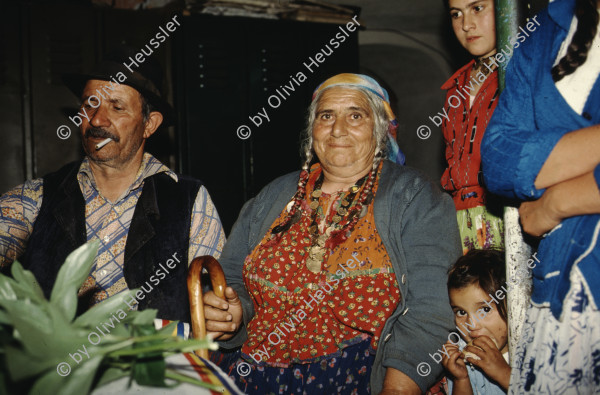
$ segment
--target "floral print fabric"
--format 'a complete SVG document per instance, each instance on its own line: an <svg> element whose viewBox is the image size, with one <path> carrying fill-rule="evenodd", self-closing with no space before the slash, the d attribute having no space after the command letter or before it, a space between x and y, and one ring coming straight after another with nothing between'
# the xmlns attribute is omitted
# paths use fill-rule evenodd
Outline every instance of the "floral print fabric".
<svg viewBox="0 0 600 395"><path fill-rule="evenodd" d="M472 208L457 211L457 218L463 251L463 255L473 249L486 249L495 248L504 249L504 227L503 220L490 212L484 205Z"/></svg>
<svg viewBox="0 0 600 395"><path fill-rule="evenodd" d="M530 305L526 315L526 319L517 348L515 362L512 367L509 390L509 394L600 394L600 312L595 307L585 284L585 280L577 269L571 271L571 287L564 303L563 312L560 322L554 317L549 307Z"/></svg>
<svg viewBox="0 0 600 395"><path fill-rule="evenodd" d="M335 364L335 357L340 356L345 348L368 338L372 352L377 348L380 333L386 320L393 312L400 301L400 293L389 257L374 224L373 203L368 204L366 215L359 220L348 239L326 254L320 272L314 273L307 269L306 262L311 244L309 228L312 222L312 210L309 206L312 189L321 172L320 164L316 164L311 169L307 186L307 199L303 202L301 219L279 237L272 238L270 230L247 258L243 269L246 286L254 301L255 315L247 326L248 338L242 348L242 352L247 361L281 367L289 367L293 364L317 363L324 358ZM323 193L319 199L321 206L327 208L327 202L333 201L330 211L325 210L326 224L331 224L337 208L349 192L341 192L336 194ZM270 229L285 221L288 210L284 210ZM377 181L372 190L376 193Z"/></svg>
<svg viewBox="0 0 600 395"><path fill-rule="evenodd" d="M370 342L368 338L344 349L339 356L308 364L298 364L289 368L249 365L240 356L240 350L223 356L220 366L235 382L239 389L249 395L302 394L328 394L363 395L371 393L370 382L371 370L375 357L370 351Z"/></svg>

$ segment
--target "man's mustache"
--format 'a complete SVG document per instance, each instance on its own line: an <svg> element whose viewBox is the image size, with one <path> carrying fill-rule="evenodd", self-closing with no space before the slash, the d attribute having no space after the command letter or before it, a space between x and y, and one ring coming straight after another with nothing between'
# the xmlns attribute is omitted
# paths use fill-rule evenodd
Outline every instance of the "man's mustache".
<svg viewBox="0 0 600 395"><path fill-rule="evenodd" d="M103 129L90 127L85 132L85 138L112 138L115 142L119 142L119 138L113 134Z"/></svg>

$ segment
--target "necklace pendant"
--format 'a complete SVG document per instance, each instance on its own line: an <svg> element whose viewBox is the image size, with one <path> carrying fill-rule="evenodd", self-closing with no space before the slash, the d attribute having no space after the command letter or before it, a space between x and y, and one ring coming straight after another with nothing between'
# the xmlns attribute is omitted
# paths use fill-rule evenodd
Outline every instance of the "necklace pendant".
<svg viewBox="0 0 600 395"><path fill-rule="evenodd" d="M322 260L325 254L325 251L323 247L319 246L313 246L310 248L309 255L309 259L316 260Z"/></svg>
<svg viewBox="0 0 600 395"><path fill-rule="evenodd" d="M312 272L317 273L321 271L321 267L324 255L325 255L325 249L321 245L313 245L309 251L308 258L306 262L307 268ZM322 240L323 246L325 240L320 237L318 240L319 244Z"/></svg>
<svg viewBox="0 0 600 395"><path fill-rule="evenodd" d="M336 224L340 222L341 220L341 216L339 215L334 215L332 219L335 224L336 222Z"/></svg>
<svg viewBox="0 0 600 395"><path fill-rule="evenodd" d="M352 193L356 193L360 188L359 186L355 185L351 187L350 190Z"/></svg>
<svg viewBox="0 0 600 395"><path fill-rule="evenodd" d="M337 213L341 216L345 216L348 212L349 211L345 208L344 207L340 207L339 209L338 207Z"/></svg>
<svg viewBox="0 0 600 395"><path fill-rule="evenodd" d="M325 245L325 243L328 237L328 235L324 234L322 235L320 235L317 239L317 245L321 250ZM323 256L324 252L324 250L322 254L319 250L319 253L321 254L321 258ZM317 248L317 247L313 247L313 248Z"/></svg>
<svg viewBox="0 0 600 395"><path fill-rule="evenodd" d="M321 262L312 259L308 259L306 263L307 267L307 269L314 273L319 273L321 270Z"/></svg>
<svg viewBox="0 0 600 395"><path fill-rule="evenodd" d="M316 198L317 198L321 197L322 193L322 190L321 189L317 189L312 192L312 196Z"/></svg>
<svg viewBox="0 0 600 395"><path fill-rule="evenodd" d="M311 209L316 210L319 206L319 202L316 200L312 200L314 201L311 201L310 205Z"/></svg>
<svg viewBox="0 0 600 395"><path fill-rule="evenodd" d="M367 213L367 209L368 209L366 205L363 205L361 209L359 218L363 218Z"/></svg>

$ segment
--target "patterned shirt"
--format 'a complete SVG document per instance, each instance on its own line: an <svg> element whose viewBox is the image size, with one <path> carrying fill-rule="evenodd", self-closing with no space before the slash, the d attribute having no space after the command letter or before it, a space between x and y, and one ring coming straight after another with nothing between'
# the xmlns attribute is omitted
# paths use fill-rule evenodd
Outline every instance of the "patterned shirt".
<svg viewBox="0 0 600 395"><path fill-rule="evenodd" d="M80 289L81 294L96 287L93 297L94 304L128 289L123 272L125 246L135 207L142 192L145 178L164 172L178 182L177 175L148 153L145 153L141 165L131 186L114 202L110 201L99 192L87 156L83 161L76 177L85 201L85 209L87 241L98 240L100 245L91 273ZM30 235L42 204L43 194L43 178L32 180L14 188L0 197L0 267L6 267L24 252ZM210 255L219 258L225 241L225 236L216 210L204 186L199 189L192 211L189 240L188 263L197 256Z"/></svg>
<svg viewBox="0 0 600 395"><path fill-rule="evenodd" d="M474 59L455 73L441 88L447 90L442 129L446 145L445 155L448 166L441 179L442 188L451 193L457 210L461 210L485 205L485 191L480 181L481 160L480 149L481 141L488 123L498 102L498 73L496 69L487 77L480 72L471 78L471 71L474 64ZM482 85L472 102L469 93L478 85Z"/></svg>

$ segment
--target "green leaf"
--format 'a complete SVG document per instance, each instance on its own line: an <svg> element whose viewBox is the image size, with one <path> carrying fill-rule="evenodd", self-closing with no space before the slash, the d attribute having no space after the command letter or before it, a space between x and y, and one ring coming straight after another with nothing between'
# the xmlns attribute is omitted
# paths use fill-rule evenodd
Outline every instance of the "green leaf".
<svg viewBox="0 0 600 395"><path fill-rule="evenodd" d="M77 328L64 321L63 314L57 307L50 304L46 301L42 304L35 304L30 300L18 300L14 301L4 301L6 313L13 328L13 338L21 343L25 352L39 359L58 358L63 359L67 357L68 353L73 351L82 344L89 343L87 339L90 329Z"/></svg>
<svg viewBox="0 0 600 395"><path fill-rule="evenodd" d="M153 324L156 317L157 311L156 309L146 309L141 311L137 311L137 314L133 314L132 317L133 319L132 324L137 325L150 325L154 328Z"/></svg>
<svg viewBox="0 0 600 395"><path fill-rule="evenodd" d="M135 294L136 290L131 290L122 292L107 299L97 304L80 316L76 318L73 324L82 327L89 326L93 327L110 319L114 313L117 319L119 314L115 314L119 309L125 310L127 307L124 300L129 300ZM115 319L113 322L119 323Z"/></svg>
<svg viewBox="0 0 600 395"><path fill-rule="evenodd" d="M38 301L45 300L45 297L40 286L32 272L25 270L19 262L16 261L11 264L11 273L15 283L14 288L19 297L23 297Z"/></svg>
<svg viewBox="0 0 600 395"><path fill-rule="evenodd" d="M48 311L52 324L51 330L52 334L51 338L45 343L45 352L58 358L64 359L68 353L74 352L84 344L89 348L93 347L89 342L88 337L90 333L90 328L84 328L76 327L65 321L62 312L59 307L48 303Z"/></svg>
<svg viewBox="0 0 600 395"><path fill-rule="evenodd" d="M113 336L118 339L122 339L131 337L131 333L130 328L126 326L122 319L121 322L116 324L115 323L115 328L110 328L110 335ZM116 313L115 316L117 316Z"/></svg>
<svg viewBox="0 0 600 395"><path fill-rule="evenodd" d="M28 301L18 300L3 301L3 304L14 328L18 332L19 337L27 351L33 355L44 355L45 341L52 336L52 324L47 312L46 306L34 305Z"/></svg>
<svg viewBox="0 0 600 395"><path fill-rule="evenodd" d="M10 315L7 315L5 311L1 310L0 311L0 324L3 324L12 325L12 321L9 316Z"/></svg>
<svg viewBox="0 0 600 395"><path fill-rule="evenodd" d="M166 369L166 377L181 382L189 383L200 387L209 389L216 392L224 393L226 389L222 386L216 385L211 383L207 383L192 377L180 373L172 369Z"/></svg>
<svg viewBox="0 0 600 395"><path fill-rule="evenodd" d="M107 368L104 372L98 381L95 387L100 387L118 379L129 376L129 372L124 370L120 368Z"/></svg>
<svg viewBox="0 0 600 395"><path fill-rule="evenodd" d="M132 374L136 382L141 385L144 385L160 387L166 387L165 378L166 363L161 353L145 356L143 355L139 356L133 366Z"/></svg>
<svg viewBox="0 0 600 395"><path fill-rule="evenodd" d="M66 384L62 386L57 395L88 394L90 391L98 369L103 359L102 357L98 356L89 359L87 362L80 365L70 375Z"/></svg>
<svg viewBox="0 0 600 395"><path fill-rule="evenodd" d="M60 269L51 294L50 302L60 308L63 313L66 320L70 322L74 318L77 307L77 291L88 276L95 259L99 245L99 241L94 241L85 244L78 248L69 255Z"/></svg>
<svg viewBox="0 0 600 395"><path fill-rule="evenodd" d="M8 384L9 380L4 369L0 369L0 394L8 394Z"/></svg>
<svg viewBox="0 0 600 395"><path fill-rule="evenodd" d="M136 290L123 292L97 305L72 322L77 306L77 291L89 274L97 252L98 242L86 244L70 254L60 270L49 301L45 299L34 276L17 262L13 263L12 270L14 279L0 275L0 393L4 392L4 385L20 393L29 392L22 386L32 386L30 394L49 393L54 395L88 393L94 384L103 383L128 375L141 385L166 386L164 355L206 347L210 348L218 346L209 340L195 341L184 341L172 336L174 323L158 331L153 327L157 310L132 311L127 309L125 301L132 298ZM90 344L89 334L101 330L97 327L102 328L100 341L95 345ZM60 376L56 368L68 365L72 370L68 376Z"/></svg>
<svg viewBox="0 0 600 395"><path fill-rule="evenodd" d="M23 382L17 383L11 380L6 365L6 363L3 359L0 363L0 394L7 395L20 395L26 393L31 385L31 383Z"/></svg>
<svg viewBox="0 0 600 395"><path fill-rule="evenodd" d="M140 353L136 357L132 371L132 376L138 384L145 385L162 387L166 386L165 377L166 363L162 355L162 351L157 350L155 351L142 352L142 350L146 350L156 345L164 345L164 340L159 337L154 338L156 331L153 325L143 325L135 328L135 335L147 336L148 340L137 343L133 345L133 349L138 349Z"/></svg>
<svg viewBox="0 0 600 395"><path fill-rule="evenodd" d="M0 274L0 305L3 300L16 300L17 298L16 292L14 290L14 286L15 282L7 276ZM14 262L15 265L19 262Z"/></svg>
<svg viewBox="0 0 600 395"><path fill-rule="evenodd" d="M6 346L6 359L11 362L8 365L8 369L10 376L13 381L19 381L25 378L35 376L43 372L56 366L56 365L62 361L51 360L50 358L41 358L32 355L21 348L14 347L11 345ZM69 355L64 355L66 361ZM69 358L68 362L72 362Z"/></svg>
<svg viewBox="0 0 600 395"><path fill-rule="evenodd" d="M72 366L72 370L68 376L60 376L55 369L50 370L35 382L30 394L51 394L62 395L85 394L89 393L97 370L102 361L102 357L94 357L78 365Z"/></svg>
<svg viewBox="0 0 600 395"><path fill-rule="evenodd" d="M108 355L109 358L118 358L130 356L135 356L141 354L159 352L172 352L191 352L198 349L205 348L213 350L218 350L218 344L208 339L194 340L182 340L182 339L169 336L166 338L164 337L158 338L159 342L154 342L153 344L138 348L129 348L117 349ZM139 341L140 338L132 338L136 343L140 344L144 341Z"/></svg>

